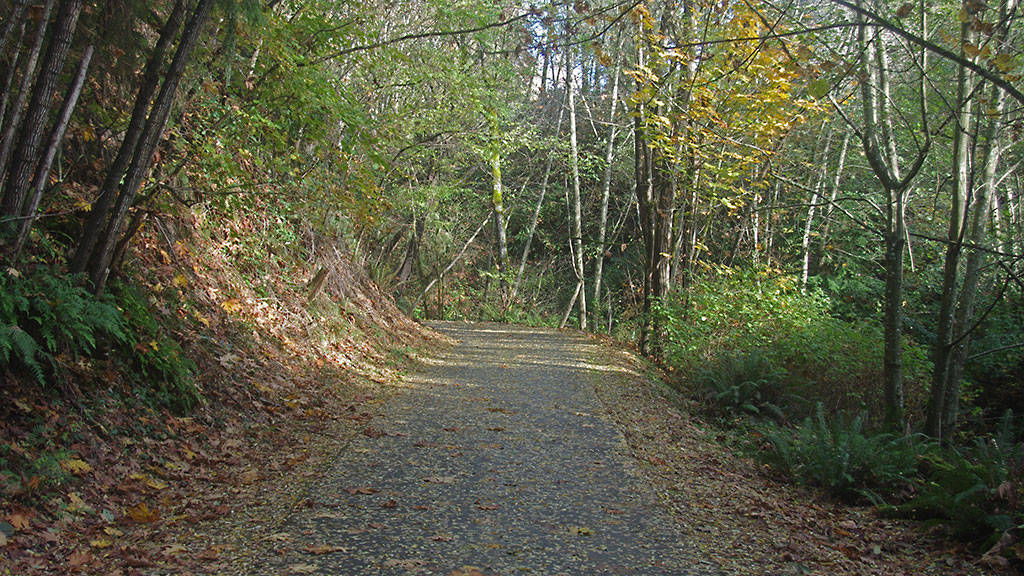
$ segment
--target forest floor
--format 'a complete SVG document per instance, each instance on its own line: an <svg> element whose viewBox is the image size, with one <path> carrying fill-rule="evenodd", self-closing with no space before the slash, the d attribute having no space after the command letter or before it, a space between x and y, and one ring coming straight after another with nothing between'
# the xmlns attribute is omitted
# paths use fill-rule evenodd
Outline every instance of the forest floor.
<svg viewBox="0 0 1024 576"><path fill-rule="evenodd" d="M0 543L0 574L261 574L259 560L280 560L273 573L316 573L327 559L348 553L348 548L300 519L360 508L364 514L430 514L430 503L406 501L400 489L383 492L368 479L335 480L328 499L323 490L325 479L338 476L338 458L389 458L370 445L391 440L412 443L410 450L444 452L462 440L432 441L406 436L402 428L414 418L394 408L415 397L417 374L436 374L451 345L437 335L410 346L375 372L354 382L351 374L282 363L278 373L264 372L265 382L289 382L290 393L271 406L272 419L240 416L228 422L172 417L155 425L171 431L161 439L132 440L118 437L118 450L94 436L79 450L88 456L71 472L76 476L47 505L34 508L5 501L0 520L5 539ZM677 525L665 527L665 535L679 535L696 573L865 575L872 574L994 574L1000 572L936 531L879 517L871 508L850 507L829 500L818 492L788 485L729 447L729 434L709 425L653 378L654 370L620 344L596 338L543 332L586 344L587 385L575 392L591 410L621 435L629 469L640 476L650 498L660 500ZM392 559L382 574L429 573L457 576L505 573L484 571L480 563L449 569L412 556ZM623 508L605 506L608 523L583 519L556 534L574 544L596 540L600 528L612 525ZM468 501L468 522L508 512L500 501ZM420 489L455 486L467 471L426 476ZM481 401L484 416L513 419L518 409ZM419 543L434 547L455 543L456 533L438 531ZM473 444L500 450L527 439L506 437ZM40 399L24 399L14 410L49 410ZM483 427L483 433L508 436L511 426L500 423ZM363 498L372 505L338 507L344 498ZM509 526L504 544L518 533ZM403 376L410 363L421 365ZM239 399L251 411L253 400ZM530 362L546 366L544 357Z"/></svg>

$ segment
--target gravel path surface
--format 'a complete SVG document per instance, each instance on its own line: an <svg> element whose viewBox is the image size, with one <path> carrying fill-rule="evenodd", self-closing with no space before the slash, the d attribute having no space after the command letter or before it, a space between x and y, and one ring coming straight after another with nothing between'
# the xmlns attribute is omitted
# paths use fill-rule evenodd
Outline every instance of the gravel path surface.
<svg viewBox="0 0 1024 576"><path fill-rule="evenodd" d="M706 563L696 561L671 517L659 505L651 487L638 471L623 437L605 415L593 392L593 378L620 378L622 369L600 357L600 346L579 335L504 325L443 323L432 326L459 341L445 355L406 380L410 388L383 406L384 417L373 422L340 457L332 473L312 489L308 505L283 524L278 552L261 563L269 574L438 574L446 576L502 575L707 574Z"/></svg>

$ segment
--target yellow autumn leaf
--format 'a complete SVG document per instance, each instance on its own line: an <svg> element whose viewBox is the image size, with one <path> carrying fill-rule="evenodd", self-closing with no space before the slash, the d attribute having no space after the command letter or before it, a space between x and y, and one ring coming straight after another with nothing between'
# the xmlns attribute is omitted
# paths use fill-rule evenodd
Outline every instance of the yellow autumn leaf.
<svg viewBox="0 0 1024 576"><path fill-rule="evenodd" d="M74 513L90 510L90 508L77 493L70 493L68 497L69 502L67 510Z"/></svg>
<svg viewBox="0 0 1024 576"><path fill-rule="evenodd" d="M1016 64L1010 54L1001 53L992 58L991 63L1001 72L1005 73L1011 71L1016 68Z"/></svg>
<svg viewBox="0 0 1024 576"><path fill-rule="evenodd" d="M188 278L182 274L179 274L174 277L173 283L176 287L181 288L188 286L189 282Z"/></svg>
<svg viewBox="0 0 1024 576"><path fill-rule="evenodd" d="M90 540L89 545L94 548L106 548L110 547L113 543L112 539L104 538L98 538L100 539Z"/></svg>
<svg viewBox="0 0 1024 576"><path fill-rule="evenodd" d="M232 313L237 312L242 309L241 302L236 298L231 298L221 303L221 308L227 312Z"/></svg>
<svg viewBox="0 0 1024 576"><path fill-rule="evenodd" d="M92 471L92 467L85 461L78 459L61 460L60 465L62 469L71 474L78 475L83 475Z"/></svg>
<svg viewBox="0 0 1024 576"><path fill-rule="evenodd" d="M137 522L142 523L150 523L158 521L160 517L158 509L151 509L144 503L140 503L136 506L126 509L126 515L130 517Z"/></svg>

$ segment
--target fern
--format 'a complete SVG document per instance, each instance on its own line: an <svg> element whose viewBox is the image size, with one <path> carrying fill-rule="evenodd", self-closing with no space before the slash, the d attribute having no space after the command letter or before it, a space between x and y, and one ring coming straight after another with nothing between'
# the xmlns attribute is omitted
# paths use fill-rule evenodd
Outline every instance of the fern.
<svg viewBox="0 0 1024 576"><path fill-rule="evenodd" d="M918 455L929 447L915 444L916 437L906 438L886 433L865 433L863 414L848 420L841 417L829 422L819 402L814 417L808 418L795 430L779 427L769 427L762 433L772 449L758 454L761 460L809 484L820 486L836 496L848 499L864 497L873 500L881 499L880 493L891 493L900 487L913 483Z"/></svg>
<svg viewBox="0 0 1024 576"><path fill-rule="evenodd" d="M126 325L121 312L110 302L98 299L76 283L74 278L46 269L39 269L28 275L8 273L0 276L0 326L7 326L0 330L0 363L20 362L40 384L46 384L44 365L55 366L54 354L67 353L75 356L94 352L99 338L110 339L114 344L125 345L128 341Z"/></svg>
<svg viewBox="0 0 1024 576"><path fill-rule="evenodd" d="M38 343L28 334L17 326L8 326L0 331L0 364L9 364L13 351L14 358L22 363L30 372L39 384L45 384L45 375L42 367L37 360L37 356L40 351Z"/></svg>
<svg viewBox="0 0 1024 576"><path fill-rule="evenodd" d="M781 397L782 382L787 375L785 371L775 369L765 355L758 350L743 354L739 352L725 355L714 364L701 370L697 380L701 395L712 404L711 409L735 415L748 414L759 416L769 416L779 420L783 419L783 412L777 405Z"/></svg>

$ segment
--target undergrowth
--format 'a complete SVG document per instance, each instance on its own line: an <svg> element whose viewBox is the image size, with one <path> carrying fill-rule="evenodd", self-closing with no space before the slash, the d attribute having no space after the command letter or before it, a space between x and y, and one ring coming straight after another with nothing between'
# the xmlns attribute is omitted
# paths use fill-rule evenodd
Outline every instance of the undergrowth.
<svg viewBox="0 0 1024 576"><path fill-rule="evenodd" d="M682 392L696 398L702 408L725 424L753 431L753 456L796 482L819 487L844 502L872 502L887 514L908 517L947 527L952 536L971 543L981 552L1024 560L1024 545L1015 545L1024 533L1024 446L1008 411L999 430L958 447L942 446L920 435L890 433L868 415L881 413L880 395L882 336L878 324L834 317L829 299L820 291L801 292L793 278L768 270L720 270L691 281L687 291L659 303L656 313L665 335L664 363L676 376ZM930 364L926 350L907 337L904 349L908 414L922 413Z"/></svg>
<svg viewBox="0 0 1024 576"><path fill-rule="evenodd" d="M58 364L93 354L99 345L107 343L117 346L126 346L130 340L128 327L114 303L107 299L97 299L77 283L74 277L58 274L46 267L34 267L24 274L8 269L0 277L0 365L11 365L28 371L39 385L46 385L48 381L59 369Z"/></svg>
<svg viewBox="0 0 1024 576"><path fill-rule="evenodd" d="M918 457L930 449L930 444L917 437L865 430L864 414L850 418L843 415L830 419L826 416L823 406L819 402L814 416L806 418L798 427L767 426L761 430L767 448L756 453L759 459L805 483L821 487L831 494L848 501L864 498L877 502L915 485Z"/></svg>

